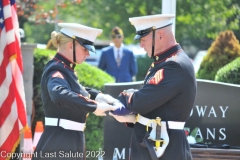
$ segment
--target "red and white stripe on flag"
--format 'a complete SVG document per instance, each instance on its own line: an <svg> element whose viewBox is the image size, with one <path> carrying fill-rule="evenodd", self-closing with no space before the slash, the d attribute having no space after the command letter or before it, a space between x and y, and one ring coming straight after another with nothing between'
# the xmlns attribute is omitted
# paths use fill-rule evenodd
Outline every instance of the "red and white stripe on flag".
<svg viewBox="0 0 240 160"><path fill-rule="evenodd" d="M1 0L0 3L0 149L1 153L7 153L14 152L19 142L20 138L20 130L24 128L27 124L26 115L26 107L22 73L23 73L22 57L21 54L20 45L19 26L16 11L16 7L15 0ZM0 156L0 160L8 159L11 157Z"/></svg>

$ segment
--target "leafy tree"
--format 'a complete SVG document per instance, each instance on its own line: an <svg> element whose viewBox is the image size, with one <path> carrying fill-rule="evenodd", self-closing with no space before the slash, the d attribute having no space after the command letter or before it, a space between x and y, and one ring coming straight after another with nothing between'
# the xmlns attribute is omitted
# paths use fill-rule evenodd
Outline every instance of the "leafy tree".
<svg viewBox="0 0 240 160"><path fill-rule="evenodd" d="M240 1L238 0L232 0L232 4L231 5L236 7L238 10L236 11L238 11L233 17L228 20L230 21L234 20L238 21L238 26L240 26L240 18L239 17L240 11L239 7L240 9ZM237 39L240 40L240 29L232 30L234 31L234 35L235 34Z"/></svg>
<svg viewBox="0 0 240 160"><path fill-rule="evenodd" d="M150 0L145 2L145 1L134 0L130 1L125 1L117 0L115 1L105 0L85 1L61 0L52 1L42 0L37 0L35 14L33 14L28 18L31 23L29 24L31 25L35 24L33 28L28 27L24 29L29 33L31 29L50 28L47 26L41 26L46 23L50 23L55 26L55 30L59 30L55 23L62 22L69 22L80 23L94 27L98 28L102 28L104 31L100 38L101 39L109 39L112 27L117 26L121 27L123 29L125 36L125 43L132 43L135 31L134 27L130 24L128 18L134 16L154 14L160 13L161 1ZM34 42L31 40L36 40L33 31L31 37L32 38L27 38L27 41ZM41 35L46 35L49 37L51 32L47 31ZM47 40L44 38L43 42L47 43ZM28 37L31 35L27 34ZM40 43L38 41L33 41L36 42Z"/></svg>
<svg viewBox="0 0 240 160"><path fill-rule="evenodd" d="M27 0L29 1L23 0L24 1L20 0L17 0L16 2L18 19L19 21L19 27L22 28L23 28L24 23L27 22L29 17L35 12L36 6L36 1L34 0Z"/></svg>
<svg viewBox="0 0 240 160"><path fill-rule="evenodd" d="M194 51L196 54L197 50L207 50L213 41L221 31L228 30L238 31L240 24L240 16L239 18L240 10L240 5L239 1L235 0L226 0L222 1L210 0L177 0L177 10L176 29L177 27L176 34L177 40L184 46L195 46L196 48ZM238 37L240 37L239 32L235 32L239 34ZM190 53L193 54L195 53Z"/></svg>
<svg viewBox="0 0 240 160"><path fill-rule="evenodd" d="M110 33L111 29L115 26L118 26L123 29L125 36L125 43L134 43L133 39L135 32L135 28L131 25L129 21L129 17L139 16L143 15L147 15L156 14L160 13L161 3L161 1L151 0L146 1L134 0L130 1L114 0L116 1L108 0L97 0L93 2L91 1L82 1L81 5L79 7L83 9L81 13L80 15L79 13L79 19L82 19L84 24L86 24L90 25L94 27L103 28L104 31L100 38L107 39L111 38L110 37ZM86 17L88 18L83 18Z"/></svg>
<svg viewBox="0 0 240 160"><path fill-rule="evenodd" d="M136 0L129 1L115 0L116 1L108 0L82 1L80 0L57 0L53 1L39 0L36 3L36 11L35 16L28 17L33 21L38 22L39 18L44 17L46 22L53 23L61 21L64 22L75 22L85 24L94 27L101 28L104 30L103 34L98 38L103 39L109 39L110 35L109 33L112 27L117 26L123 28L125 35L125 43L135 43L133 39L135 31L134 27L130 25L128 18L130 17L157 14L161 14L161 1L151 0L146 1ZM240 7L240 1L236 0L214 1L216 0L178 0L176 10L177 17L176 20L176 37L179 42L184 45L193 44L199 48L203 49L207 49L219 33L220 32L226 30L234 30L238 37L240 37L238 29L240 24L239 16L240 12L239 5Z"/></svg>
<svg viewBox="0 0 240 160"><path fill-rule="evenodd" d="M17 13L20 26L20 28L22 28L25 22L30 21L28 22L33 22L36 24L55 23L56 18L58 14L58 7L62 8L66 8L66 3L76 4L80 4L81 2L81 0L50 0L52 1L46 0L16 0L17 8Z"/></svg>
<svg viewBox="0 0 240 160"><path fill-rule="evenodd" d="M26 22L24 25L25 34L26 38L26 41L29 43L37 43L46 44L51 37L51 32L54 31L54 24L50 23L41 24L35 24L31 22Z"/></svg>
<svg viewBox="0 0 240 160"><path fill-rule="evenodd" d="M219 69L225 65L230 62L237 57L240 56L240 47L239 42L232 31L224 31L226 32L221 32L220 34L212 44L210 48L208 50L207 54L204 58L200 66L200 68L198 72L197 73L197 78L212 80L214 80L216 74Z"/></svg>
<svg viewBox="0 0 240 160"><path fill-rule="evenodd" d="M23 28L25 31L26 41L30 43L41 43L46 44L50 38L50 36L51 32L56 28L54 28L58 22L62 22L58 18L58 8L66 8L66 6L65 2L70 3L74 6L76 4L80 4L82 0L50 0L52 1L44 0L18 0L16 1L17 5L17 11L19 23L20 28Z"/></svg>

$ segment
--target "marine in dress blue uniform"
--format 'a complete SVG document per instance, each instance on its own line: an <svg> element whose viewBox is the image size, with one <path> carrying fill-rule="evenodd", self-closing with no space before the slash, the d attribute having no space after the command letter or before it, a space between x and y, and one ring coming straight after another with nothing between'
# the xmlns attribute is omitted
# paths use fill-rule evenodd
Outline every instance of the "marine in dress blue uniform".
<svg viewBox="0 0 240 160"><path fill-rule="evenodd" d="M94 89L84 87L79 83L78 78L74 70L76 59L75 51L74 50L73 60L69 59L60 53L57 53L53 59L49 61L45 67L41 80L41 94L45 116L45 129L36 148L36 153L33 158L34 160L41 159L63 159L80 160L85 159L85 139L84 132L86 120L89 112L96 112L100 104L95 99L100 92ZM101 30L77 24L67 23L60 23L59 26L64 27L59 31L64 35L72 39L73 39L73 51L75 48L75 43L79 43L83 47L89 51L94 51L93 40L102 32ZM103 104L107 107L111 105Z"/></svg>
<svg viewBox="0 0 240 160"><path fill-rule="evenodd" d="M143 87L137 91L125 91L120 94L119 98L126 107L127 109L132 111L137 115L135 120L125 121L128 122L134 122L132 123L126 123L126 125L133 128L132 138L130 147L131 149L130 160L157 160L155 159L163 160L191 160L192 158L190 148L183 129L185 123L188 119L195 100L196 92L196 82L193 65L190 59L178 43L168 48L162 52L154 54L154 45L160 45L154 42L154 33L152 33L153 40L152 47L152 57L154 61L151 65L144 80ZM130 22L136 27L137 33L134 39L140 39L152 32L154 32L158 29L164 28L172 24L173 15L155 15L151 16L137 17L130 18ZM167 139L162 137L164 141L168 140L168 143L162 154L158 157L151 148L155 146L156 141L149 140L150 135L149 134L152 130L150 120L154 120L158 117L162 119L160 120L166 124ZM121 117L114 116L117 120ZM145 131L148 125L149 130Z"/></svg>

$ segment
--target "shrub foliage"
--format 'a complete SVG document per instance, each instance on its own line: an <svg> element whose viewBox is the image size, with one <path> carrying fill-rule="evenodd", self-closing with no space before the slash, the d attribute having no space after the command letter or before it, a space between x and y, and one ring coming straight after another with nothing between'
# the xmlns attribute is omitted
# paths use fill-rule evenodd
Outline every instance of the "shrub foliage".
<svg viewBox="0 0 240 160"><path fill-rule="evenodd" d="M200 66L200 68L197 74L197 78L203 79L214 80L216 74L219 69L233 60L237 57L240 56L240 47L239 42L232 31L224 31L219 34L219 35L208 50L207 54L204 58Z"/></svg>
<svg viewBox="0 0 240 160"><path fill-rule="evenodd" d="M240 57L237 58L231 62L220 69L218 71L215 77L215 81L223 82L227 83L240 84Z"/></svg>
<svg viewBox="0 0 240 160"><path fill-rule="evenodd" d="M103 91L104 87L104 83L115 82L113 77L112 77L105 72L98 68L90 65L84 62L84 63L81 64L76 66L75 69L76 73L77 71L79 82L80 80L80 84L84 86L94 88Z"/></svg>

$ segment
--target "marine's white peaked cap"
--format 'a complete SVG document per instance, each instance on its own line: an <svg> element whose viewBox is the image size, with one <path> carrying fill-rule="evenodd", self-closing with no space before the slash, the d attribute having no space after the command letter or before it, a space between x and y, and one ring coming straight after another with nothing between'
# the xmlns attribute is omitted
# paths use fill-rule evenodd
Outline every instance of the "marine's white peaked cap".
<svg viewBox="0 0 240 160"><path fill-rule="evenodd" d="M137 34L135 38L136 39L138 39L145 36L152 31L151 28L152 27L154 27L156 29L162 28L169 25L173 23L173 18L174 20L175 16L174 14L156 14L158 15L153 15L137 17L133 17L129 18L130 23L135 27ZM142 31L144 32L141 32Z"/></svg>
<svg viewBox="0 0 240 160"><path fill-rule="evenodd" d="M170 24L173 22L173 18L176 16L173 14L160 14L156 15L151 15L147 16L135 17L129 18L129 20L131 23L131 24L135 26L137 32L138 31L142 30L152 27L160 28Z"/></svg>
<svg viewBox="0 0 240 160"><path fill-rule="evenodd" d="M58 23L59 26L63 28L59 31L61 32L68 36L73 38L73 37L77 36L76 37L80 38L93 42L95 41L97 36L98 36L102 33L102 29L99 29L90 27L75 23Z"/></svg>

